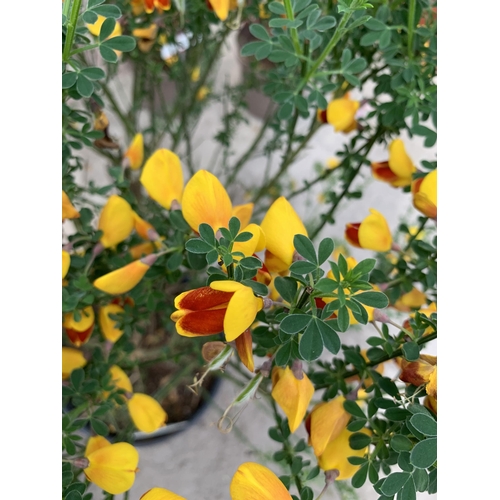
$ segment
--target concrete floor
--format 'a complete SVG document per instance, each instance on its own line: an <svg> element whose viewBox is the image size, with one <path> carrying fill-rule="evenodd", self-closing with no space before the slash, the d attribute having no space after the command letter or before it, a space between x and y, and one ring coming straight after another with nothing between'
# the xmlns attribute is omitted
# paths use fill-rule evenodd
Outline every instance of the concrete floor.
<svg viewBox="0 0 500 500"><path fill-rule="evenodd" d="M231 478L239 465L246 461L257 461L280 473L277 464L269 460L273 452L278 450L278 444L268 438L267 430L273 421L263 399L252 401L241 415L231 433L223 434L217 430L216 424L224 410L237 394L236 388L229 381L224 381L216 393L212 404L183 432L136 446L140 454L139 471L134 485L129 494L130 499L139 499L144 492L155 486L167 488L190 500L229 499L229 486ZM371 179L368 169L362 181L366 188L362 199L353 201L347 206L340 206L335 225L324 229L321 235L342 239L345 223L361 221L368 213L368 208L375 208L385 215L391 228L395 230L403 215L410 223L418 215L411 205L410 195ZM330 125L324 125L290 169L290 175L300 186L301 180L309 177L315 162L325 163L346 139L345 135L335 133ZM213 170L217 166L209 163L218 146L211 137L220 129L221 105L213 102L201 117L193 138L194 162L197 168ZM241 77L241 68L237 61L237 46L234 35L229 41L215 77L215 90L221 87L223 80L237 82ZM108 183L104 160L90 152L86 152L88 161L80 179L83 184L93 179L99 186ZM242 124L236 135L235 149L240 152L251 143L260 126L260 120L249 115L247 124ZM319 190L315 189L309 196L296 197L293 202L295 209L306 220L317 214ZM421 138L409 139L403 136L409 154L417 165L422 159L435 160L435 148L425 150ZM257 184L263 173L264 165L261 157L249 161L241 176L250 184ZM371 332L365 326L343 338L346 343L361 341ZM374 500L379 497L368 484L355 492L360 500ZM374 161L387 159L384 147L376 145L369 157ZM371 256L371 252L349 247L354 258L361 259ZM354 498L333 490L321 497L325 499ZM125 93L129 87L129 80L125 74L117 83ZM120 133L120 128L109 112L114 136ZM235 202L242 202L233 197L238 194L230 185L228 189ZM417 494L418 498L436 498L437 495ZM426 352L436 354L436 346L431 344ZM321 490L323 481L319 475L316 492ZM278 168L279 155L276 156L273 167ZM359 93L353 93L353 97L360 97ZM305 432L302 426L299 435Z"/></svg>

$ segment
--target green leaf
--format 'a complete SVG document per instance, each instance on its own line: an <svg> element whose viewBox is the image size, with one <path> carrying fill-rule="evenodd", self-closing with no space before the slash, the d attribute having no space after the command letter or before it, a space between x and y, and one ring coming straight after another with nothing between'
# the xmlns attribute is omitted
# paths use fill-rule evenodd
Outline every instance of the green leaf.
<svg viewBox="0 0 500 500"><path fill-rule="evenodd" d="M428 438L417 443L411 452L410 457L411 463L416 467L420 469L426 469L432 465L437 459L437 438Z"/></svg>
<svg viewBox="0 0 500 500"><path fill-rule="evenodd" d="M98 80L104 78L106 76L105 72L101 69L97 67L88 67L90 68L85 68L80 71L80 73L90 80Z"/></svg>
<svg viewBox="0 0 500 500"><path fill-rule="evenodd" d="M345 410L352 415L359 418L364 419L366 420L366 416L364 413L355 401L350 400L346 400L343 404Z"/></svg>
<svg viewBox="0 0 500 500"><path fill-rule="evenodd" d="M76 390L78 391L81 386L85 376L84 370L81 368L74 370L71 372L70 379L71 383Z"/></svg>
<svg viewBox="0 0 500 500"><path fill-rule="evenodd" d="M118 59L118 57L116 53L110 48L104 45L99 45L99 50L101 55L104 60L110 63L116 63Z"/></svg>
<svg viewBox="0 0 500 500"><path fill-rule="evenodd" d="M174 226L178 229L182 231L185 231L189 229L189 226L185 220L182 214L182 210L172 210L174 211L170 211L170 220Z"/></svg>
<svg viewBox="0 0 500 500"><path fill-rule="evenodd" d="M101 27L99 34L99 41L102 42L108 38L112 33L115 29L116 21L114 18L110 17L106 19L105 19Z"/></svg>
<svg viewBox="0 0 500 500"><path fill-rule="evenodd" d="M366 482L369 465L369 463L365 462L354 475L351 480L351 483L354 488L360 488Z"/></svg>
<svg viewBox="0 0 500 500"><path fill-rule="evenodd" d="M313 500L314 496L313 490L309 487L307 486L303 488L300 493L300 500Z"/></svg>
<svg viewBox="0 0 500 500"><path fill-rule="evenodd" d="M316 264L318 263L314 246L307 236L302 235L298 234L294 236L293 242L294 246L298 253L302 256L308 261Z"/></svg>
<svg viewBox="0 0 500 500"><path fill-rule="evenodd" d="M306 25L306 29L311 29L315 24L318 19L321 15L321 11L318 9L316 9L311 11L307 18Z"/></svg>
<svg viewBox="0 0 500 500"><path fill-rule="evenodd" d="M348 330L350 323L350 318L349 316L347 307L343 304L338 310L337 315L337 319L340 332L344 332Z"/></svg>
<svg viewBox="0 0 500 500"><path fill-rule="evenodd" d="M261 40L268 41L270 40L270 36L266 30L262 25L258 24L254 24L250 25L249 29L252 35L256 38Z"/></svg>
<svg viewBox="0 0 500 500"><path fill-rule="evenodd" d="M416 492L414 483L412 478L410 478L404 486L401 493L400 499L403 500L416 500Z"/></svg>
<svg viewBox="0 0 500 500"><path fill-rule="evenodd" d="M401 434L397 434L392 437L392 438L390 442L390 446L396 451L398 452L409 451L412 449L413 445L411 441L405 436Z"/></svg>
<svg viewBox="0 0 500 500"><path fill-rule="evenodd" d="M258 258L251 256L250 257L246 257L242 259L238 262L238 265L243 267L246 269L260 269L262 266L262 262Z"/></svg>
<svg viewBox="0 0 500 500"><path fill-rule="evenodd" d="M387 29L387 27L384 23L379 20L375 18L373 18L368 20L365 24L366 27L371 30L378 31L382 31L386 29Z"/></svg>
<svg viewBox="0 0 500 500"><path fill-rule="evenodd" d="M199 225L198 230L199 233L201 238L202 239L211 246L211 248L215 247L216 245L216 241L215 237L214 232L211 226L205 223L203 223Z"/></svg>
<svg viewBox="0 0 500 500"><path fill-rule="evenodd" d="M315 467L311 469L306 479L306 481L312 480L313 479L319 475L320 471L320 470L319 466L315 466Z"/></svg>
<svg viewBox="0 0 500 500"><path fill-rule="evenodd" d="M377 31L374 31L367 33L361 37L360 41L360 45L363 46L370 46L374 44L379 38L381 34L382 33Z"/></svg>
<svg viewBox="0 0 500 500"><path fill-rule="evenodd" d="M303 274L307 274L313 272L317 269L317 265L314 264L306 261L298 261L293 263L290 267L290 271L296 274L303 275Z"/></svg>
<svg viewBox="0 0 500 500"><path fill-rule="evenodd" d="M358 432L363 428L365 427L366 423L366 419L364 420L354 420L348 424L347 429L351 432Z"/></svg>
<svg viewBox="0 0 500 500"><path fill-rule="evenodd" d="M108 426L103 422L100 420L91 417L90 422L91 428L98 434L102 436L107 436L109 432Z"/></svg>
<svg viewBox="0 0 500 500"><path fill-rule="evenodd" d="M331 256L334 249L334 243L332 239L327 237L322 240L319 245L318 252L318 259L317 263L320 265L322 264Z"/></svg>
<svg viewBox="0 0 500 500"><path fill-rule="evenodd" d="M106 0L89 0L88 5L88 9L91 9L98 5L102 4Z"/></svg>
<svg viewBox="0 0 500 500"><path fill-rule="evenodd" d="M311 321L302 335L299 341L299 353L304 360L308 361L312 361L319 358L323 350L323 344L322 337L317 325L316 321Z"/></svg>
<svg viewBox="0 0 500 500"><path fill-rule="evenodd" d="M397 407L399 408L390 408L386 410L385 415L388 420L397 421L404 421L410 414L406 409Z"/></svg>
<svg viewBox="0 0 500 500"><path fill-rule="evenodd" d="M253 56L259 49L268 45L267 43L259 42L250 42L243 46L239 54L243 57Z"/></svg>
<svg viewBox="0 0 500 500"><path fill-rule="evenodd" d="M409 361L415 361L419 359L420 353L420 349L417 343L415 342L406 342L402 347L405 359Z"/></svg>
<svg viewBox="0 0 500 500"><path fill-rule="evenodd" d="M361 72L367 67L367 63L366 59L360 57L353 60L344 68L344 70L350 72L348 73L356 74Z"/></svg>
<svg viewBox="0 0 500 500"><path fill-rule="evenodd" d="M71 87L74 85L78 78L78 73L74 72L67 72L62 75L62 89L66 89Z"/></svg>
<svg viewBox="0 0 500 500"><path fill-rule="evenodd" d="M102 43L100 47L105 46L110 48L116 50L124 52L129 52L133 50L136 46L136 41L134 37L125 35L120 35L122 36L117 36L109 39Z"/></svg>
<svg viewBox="0 0 500 500"><path fill-rule="evenodd" d="M109 5L101 5L93 8L92 10L93 12L106 18L111 17L117 19L122 16L120 15L122 14L120 9L115 5L111 5L107 4Z"/></svg>
<svg viewBox="0 0 500 500"><path fill-rule="evenodd" d="M292 7L293 11L295 14L301 11L307 7L311 2L313 0L292 0Z"/></svg>
<svg viewBox="0 0 500 500"><path fill-rule="evenodd" d="M420 432L426 436L437 436L437 422L431 417L427 415L419 413L414 415L410 419L410 423Z"/></svg>
<svg viewBox="0 0 500 500"><path fill-rule="evenodd" d="M369 466L369 470L368 474L370 482L374 485L377 481L378 483L379 477L378 472L373 463L370 463Z"/></svg>
<svg viewBox="0 0 500 500"><path fill-rule="evenodd" d="M91 10L87 10L89 11L84 12L83 17L83 21L88 24L94 24L98 19L98 17L96 13Z"/></svg>
<svg viewBox="0 0 500 500"><path fill-rule="evenodd" d="M278 118L281 120L286 120L290 118L292 116L294 108L293 104L290 102L286 102L280 106L278 113Z"/></svg>
<svg viewBox="0 0 500 500"><path fill-rule="evenodd" d="M167 269L171 271L174 271L178 269L182 263L183 259L183 254L181 253L173 253L168 259L166 265Z"/></svg>
<svg viewBox="0 0 500 500"><path fill-rule="evenodd" d="M212 251L213 247L209 244L199 238L194 238L187 241L185 246L187 251L192 253L199 254L205 254Z"/></svg>
<svg viewBox="0 0 500 500"><path fill-rule="evenodd" d="M255 58L259 61L267 58L271 53L273 49L273 45L267 44L259 48L255 53Z"/></svg>
<svg viewBox="0 0 500 500"><path fill-rule="evenodd" d="M402 470L406 472L411 472L415 469L414 468L410 461L410 453L406 451L402 452L400 452L397 463Z"/></svg>
<svg viewBox="0 0 500 500"><path fill-rule="evenodd" d="M292 303L295 297L297 290L297 282L293 278L287 277L281 277L279 276L275 278L274 285L276 289L282 298L287 302Z"/></svg>
<svg viewBox="0 0 500 500"><path fill-rule="evenodd" d="M269 4L268 5L269 10L274 13L280 15L286 14L285 6L281 3L276 1L274 1Z"/></svg>
<svg viewBox="0 0 500 500"><path fill-rule="evenodd" d="M348 29L351 30L356 27L358 27L365 24L371 17L370 15L364 15L366 16L361 16L361 17L355 20L349 25Z"/></svg>
<svg viewBox="0 0 500 500"><path fill-rule="evenodd" d="M286 366L291 356L292 350L292 341L289 341L281 346L276 352L275 358L275 362L277 366Z"/></svg>
<svg viewBox="0 0 500 500"><path fill-rule="evenodd" d="M86 78L80 74L77 81L76 85L76 89L79 94L83 97L87 97L87 98L91 96L94 90L94 86L91 81Z"/></svg>
<svg viewBox="0 0 500 500"><path fill-rule="evenodd" d="M361 450L367 447L371 442L371 437L363 433L353 433L349 438L349 443L350 447L354 450Z"/></svg>
<svg viewBox="0 0 500 500"><path fill-rule="evenodd" d="M394 495L401 490L410 478L410 474L407 472L396 472L391 474L386 478L381 487L381 490L383 494L389 497Z"/></svg>
<svg viewBox="0 0 500 500"><path fill-rule="evenodd" d="M339 337L335 330L328 324L324 321L317 318L314 318L315 323L317 323L317 327L321 335L323 341L324 347L334 355L338 353L341 346L341 342Z"/></svg>
<svg viewBox="0 0 500 500"><path fill-rule="evenodd" d="M300 332L306 328L312 319L311 315L301 314L289 314L281 321L280 326L280 330L287 334L292 335Z"/></svg>
<svg viewBox="0 0 500 500"><path fill-rule="evenodd" d="M251 288L254 292L256 294L260 296L267 296L269 293L267 286L262 283L249 279L246 279L241 281L242 284Z"/></svg>
<svg viewBox="0 0 500 500"><path fill-rule="evenodd" d="M348 83L349 83L355 87L356 87L360 86L361 82L360 79L351 74L346 72L345 74L344 72L344 76Z"/></svg>
<svg viewBox="0 0 500 500"><path fill-rule="evenodd" d="M379 40L379 46L382 50L383 49L389 46L391 42L391 32L392 31L388 30L381 33Z"/></svg>
<svg viewBox="0 0 500 500"><path fill-rule="evenodd" d="M365 305L376 308L382 309L388 306L389 302L387 297L384 293L375 291L367 291L369 292L364 292L356 294L355 299Z"/></svg>
<svg viewBox="0 0 500 500"><path fill-rule="evenodd" d="M331 16L324 16L314 25L314 29L321 32L324 31L328 30L332 28L336 25L336 21L335 17Z"/></svg>
<svg viewBox="0 0 500 500"><path fill-rule="evenodd" d="M426 492L429 484L429 476L424 469L415 468L412 473L413 479L415 486L416 490L420 492Z"/></svg>
<svg viewBox="0 0 500 500"><path fill-rule="evenodd" d="M232 217L230 218L228 227L232 238L234 239L238 234L240 230L241 224L238 218L236 217Z"/></svg>
<svg viewBox="0 0 500 500"><path fill-rule="evenodd" d="M70 491L69 494L64 497L65 500L82 500L82 496L80 492L76 490L72 490L74 491Z"/></svg>

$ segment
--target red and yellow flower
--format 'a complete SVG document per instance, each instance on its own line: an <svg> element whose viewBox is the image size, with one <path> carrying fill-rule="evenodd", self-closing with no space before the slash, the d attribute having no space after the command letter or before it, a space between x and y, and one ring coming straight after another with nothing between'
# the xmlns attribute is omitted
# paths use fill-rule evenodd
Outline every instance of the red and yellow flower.
<svg viewBox="0 0 500 500"><path fill-rule="evenodd" d="M415 180L412 184L411 189L413 196L413 204L417 210L418 210L426 216L433 219L437 219L437 168L429 173L424 177Z"/></svg>
<svg viewBox="0 0 500 500"><path fill-rule="evenodd" d="M398 359L401 369L399 377L403 382L418 386L425 385L426 393L433 398L437 400L437 357L435 356L425 354L421 354L418 360L410 362L402 358Z"/></svg>
<svg viewBox="0 0 500 500"><path fill-rule="evenodd" d="M392 243L392 236L386 220L381 213L374 209L370 209L370 214L361 223L350 223L346 224L345 237L347 241L355 247L373 250L379 252L385 252L391 249Z"/></svg>
<svg viewBox="0 0 500 500"><path fill-rule="evenodd" d="M333 126L336 132L349 133L357 128L357 123L355 116L360 106L360 102L350 99L348 92L341 98L332 100L327 106L326 117L327 122Z"/></svg>
<svg viewBox="0 0 500 500"><path fill-rule="evenodd" d="M111 342L117 342L122 335L123 335L124 331L116 326L120 323L116 320L111 318L110 315L120 315L124 313L124 309L120 305L111 303L100 307L98 319L101 332L105 338L107 340Z"/></svg>
<svg viewBox="0 0 500 500"><path fill-rule="evenodd" d="M93 331L95 320L95 315L92 306L88 306L83 309L78 311L65 313L63 321L63 326L69 339L75 346L79 347L88 341ZM79 320L75 316L76 312L79 316Z"/></svg>
<svg viewBox="0 0 500 500"><path fill-rule="evenodd" d="M412 181L412 175L416 169L411 159L406 152L404 144L401 139L396 139L390 143L388 147L389 153L389 160L384 162L375 162L371 164L373 174L374 178L390 184L394 187L400 187L409 186Z"/></svg>

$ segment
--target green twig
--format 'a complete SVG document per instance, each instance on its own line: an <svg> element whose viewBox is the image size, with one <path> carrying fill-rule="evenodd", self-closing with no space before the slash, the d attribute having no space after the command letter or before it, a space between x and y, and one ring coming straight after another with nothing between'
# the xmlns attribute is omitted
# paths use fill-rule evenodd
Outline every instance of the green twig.
<svg viewBox="0 0 500 500"><path fill-rule="evenodd" d="M134 128L130 122L124 114L120 108L112 93L106 84L102 82L101 85L103 91L105 95L109 101L112 107L114 112L117 114L128 133L131 139L134 136L135 132Z"/></svg>
<svg viewBox="0 0 500 500"><path fill-rule="evenodd" d="M297 54L302 55L302 52L299 39L297 28L291 28L290 31L291 36L294 47ZM284 5L286 13L287 18L291 21L295 21L291 0L284 0Z"/></svg>
<svg viewBox="0 0 500 500"><path fill-rule="evenodd" d="M409 0L408 25L408 56L411 60L413 57L413 39L415 23L416 0Z"/></svg>
<svg viewBox="0 0 500 500"><path fill-rule="evenodd" d="M82 0L75 0L71 7L71 13L69 21L67 26L67 30L65 42L62 56L63 62L69 62L70 54L74 39L77 25L80 8Z"/></svg>

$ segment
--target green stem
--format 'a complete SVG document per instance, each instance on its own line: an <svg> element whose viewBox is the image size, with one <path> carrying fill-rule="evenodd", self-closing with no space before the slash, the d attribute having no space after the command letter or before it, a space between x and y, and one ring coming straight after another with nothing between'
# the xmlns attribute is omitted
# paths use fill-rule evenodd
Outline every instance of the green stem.
<svg viewBox="0 0 500 500"><path fill-rule="evenodd" d="M350 179L349 179L340 195L337 198L335 202L327 213L322 216L323 220L313 232L310 236L311 240L315 238L326 224L333 214L341 201L348 192L354 180L357 176L361 169L363 165L363 161L361 160L357 168L353 171ZM378 138L383 132L380 126L372 137L365 145L366 151L363 156L367 156L369 152L375 143Z"/></svg>
<svg viewBox="0 0 500 500"><path fill-rule="evenodd" d="M411 245L413 242L418 236L422 231L429 218L425 217L422 221L417 229L416 234L412 235L403 251L405 253L410 249Z"/></svg>
<svg viewBox="0 0 500 500"><path fill-rule="evenodd" d="M71 7L71 13L69 22L67 28L65 43L62 56L63 62L67 63L70 57L70 54L73 43L74 40L79 13L82 0L75 0Z"/></svg>
<svg viewBox="0 0 500 500"><path fill-rule="evenodd" d="M291 28L290 31L291 36L294 47L297 54L302 55L302 52L299 39L298 34L297 28ZM291 0L284 0L284 5L286 13L287 18L291 21L295 21Z"/></svg>
<svg viewBox="0 0 500 500"><path fill-rule="evenodd" d="M93 43L95 44L90 44L75 50L70 53L70 56L73 56L80 53L93 49L98 47L100 45L97 43Z"/></svg>
<svg viewBox="0 0 500 500"><path fill-rule="evenodd" d="M415 23L416 0L410 0L409 4L408 21L408 56L411 60L413 57L413 39Z"/></svg>
<svg viewBox="0 0 500 500"><path fill-rule="evenodd" d="M112 93L104 82L102 82L101 86L105 95L109 101L112 107L114 112L118 115L124 127L127 131L130 137L130 138L134 136L135 132L134 128L130 122L121 110Z"/></svg>
<svg viewBox="0 0 500 500"><path fill-rule="evenodd" d="M325 48L316 61L303 78L295 92L296 95L303 89L311 78L316 72L326 58L337 44L341 38L347 31L345 28L349 20L353 13L353 11L345 11L343 16L333 36Z"/></svg>
<svg viewBox="0 0 500 500"><path fill-rule="evenodd" d="M64 15L66 19L66 23L68 23L68 15L71 5L71 1L73 0L65 0L64 2L63 11L63 15Z"/></svg>

